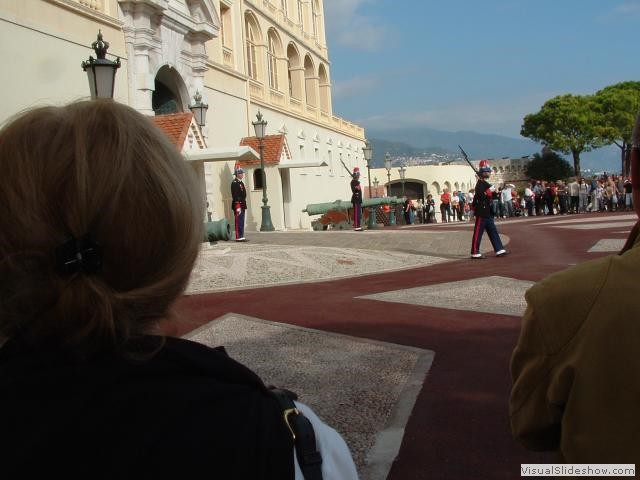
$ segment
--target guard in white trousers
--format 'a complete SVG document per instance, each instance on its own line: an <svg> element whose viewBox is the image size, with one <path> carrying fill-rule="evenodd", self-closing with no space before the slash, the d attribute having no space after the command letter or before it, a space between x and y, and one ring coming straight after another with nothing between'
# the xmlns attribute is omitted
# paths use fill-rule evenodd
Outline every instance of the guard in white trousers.
<svg viewBox="0 0 640 480"><path fill-rule="evenodd" d="M235 231L236 241L246 242L244 235L245 215L247 206L246 203L246 191L244 183L242 181L244 174L244 170L237 165L234 174L236 178L231 182L232 205L235 221Z"/></svg>

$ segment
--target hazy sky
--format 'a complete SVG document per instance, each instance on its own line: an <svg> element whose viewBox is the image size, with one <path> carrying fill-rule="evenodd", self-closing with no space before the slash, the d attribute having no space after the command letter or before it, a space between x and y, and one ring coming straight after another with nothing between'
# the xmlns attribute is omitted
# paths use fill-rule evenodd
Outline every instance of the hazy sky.
<svg viewBox="0 0 640 480"><path fill-rule="evenodd" d="M367 127L425 126L442 130L470 130L518 137L523 115L537 111L546 100L556 95L593 93L604 86L627 80L640 80L640 0L324 0L325 15L333 91L333 109L335 114Z"/></svg>

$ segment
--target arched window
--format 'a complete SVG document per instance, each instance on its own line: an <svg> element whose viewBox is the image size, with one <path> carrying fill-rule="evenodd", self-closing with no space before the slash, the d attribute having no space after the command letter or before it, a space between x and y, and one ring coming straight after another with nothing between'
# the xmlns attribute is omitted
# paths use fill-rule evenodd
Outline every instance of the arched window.
<svg viewBox="0 0 640 480"><path fill-rule="evenodd" d="M254 80L258 80L259 76L258 71L258 64L256 52L256 45L259 41L259 31L256 23L251 14L245 14L246 43L247 74L247 75Z"/></svg>
<svg viewBox="0 0 640 480"><path fill-rule="evenodd" d="M277 59L281 49L280 42L274 29L270 29L268 33L268 49L267 54L268 60L267 64L268 70L269 85L271 89L279 90L278 70Z"/></svg>
<svg viewBox="0 0 640 480"><path fill-rule="evenodd" d="M256 168L253 173L253 182L254 190L262 190L263 188L263 182L262 169L258 168Z"/></svg>
<svg viewBox="0 0 640 480"><path fill-rule="evenodd" d="M318 39L318 17L317 19L319 7L317 3L317 0L312 0L311 5L312 14L312 18L313 36Z"/></svg>
<svg viewBox="0 0 640 480"><path fill-rule="evenodd" d="M303 80L302 76L300 56L296 47L293 43L290 43L287 48L288 76L289 96L298 100L302 100L302 84Z"/></svg>
<svg viewBox="0 0 640 480"><path fill-rule="evenodd" d="M223 47L232 48L232 26L231 11L230 7L225 4L221 2L220 5L220 15L221 19L220 24L220 35Z"/></svg>
<svg viewBox="0 0 640 480"><path fill-rule="evenodd" d="M306 101L307 105L314 107L317 105L316 93L315 86L315 71L312 59L309 55L306 55L304 63L305 89Z"/></svg>
<svg viewBox="0 0 640 480"><path fill-rule="evenodd" d="M156 115L176 113L185 111L189 96L183 80L176 70L164 64L158 71L155 80L155 87L152 96L152 109Z"/></svg>
<svg viewBox="0 0 640 480"><path fill-rule="evenodd" d="M297 0L298 10L298 22L304 31L304 17L303 0Z"/></svg>
<svg viewBox="0 0 640 480"><path fill-rule="evenodd" d="M319 81L320 103L320 110L326 113L330 113L330 86L328 77L326 69L324 64L320 64L319 69Z"/></svg>
<svg viewBox="0 0 640 480"><path fill-rule="evenodd" d="M431 186L432 190L435 191L435 194L440 195L440 186L438 182L433 182Z"/></svg>

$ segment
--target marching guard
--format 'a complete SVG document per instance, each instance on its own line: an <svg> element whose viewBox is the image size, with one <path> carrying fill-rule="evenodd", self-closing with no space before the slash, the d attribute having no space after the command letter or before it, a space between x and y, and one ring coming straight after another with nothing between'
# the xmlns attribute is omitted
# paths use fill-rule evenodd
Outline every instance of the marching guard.
<svg viewBox="0 0 640 480"><path fill-rule="evenodd" d="M486 230L497 258L507 255L507 251L503 246L493 219L491 213L490 207L493 195L495 195L495 188L488 181L492 171L490 166L487 160L481 160L479 164L478 176L478 180L475 187L475 193L472 205L475 216L475 222L472 241L471 254L471 259L481 259L485 257L480 253L480 245L483 234Z"/></svg>

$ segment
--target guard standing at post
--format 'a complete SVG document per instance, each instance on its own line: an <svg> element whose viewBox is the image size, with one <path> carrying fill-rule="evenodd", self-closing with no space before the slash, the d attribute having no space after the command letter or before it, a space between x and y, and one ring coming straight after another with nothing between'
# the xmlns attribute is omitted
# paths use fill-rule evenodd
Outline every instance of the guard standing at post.
<svg viewBox="0 0 640 480"><path fill-rule="evenodd" d="M508 252L504 249L492 216L490 207L492 198L495 193L495 188L487 181L490 176L492 171L487 160L481 160L479 165L478 176L478 180L475 187L475 193L472 205L475 215L475 223L472 240L471 255L471 259L480 259L484 258L480 251L480 243L485 230L486 230L497 257L505 256Z"/></svg>
<svg viewBox="0 0 640 480"><path fill-rule="evenodd" d="M235 223L235 229L236 241L242 242L246 241L244 235L245 213L247 207L246 202L246 191L245 186L242 180L244 175L244 170L237 164L236 164L234 173L235 177L231 184L232 204L232 208L234 213Z"/></svg>
<svg viewBox="0 0 640 480"><path fill-rule="evenodd" d="M350 183L352 194L351 202L353 206L353 225L355 231L362 231L361 223L362 211L362 192L359 179L360 175L360 171L359 167L354 167L352 177L352 179Z"/></svg>

